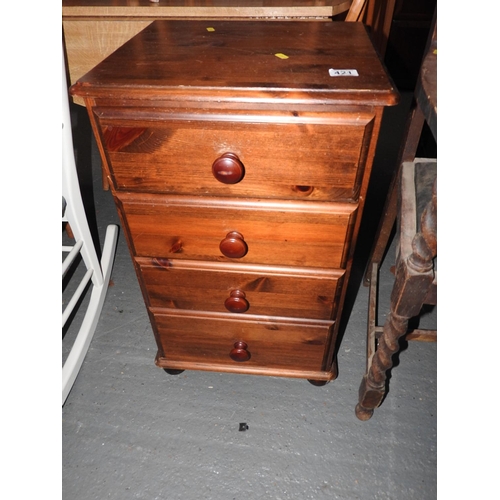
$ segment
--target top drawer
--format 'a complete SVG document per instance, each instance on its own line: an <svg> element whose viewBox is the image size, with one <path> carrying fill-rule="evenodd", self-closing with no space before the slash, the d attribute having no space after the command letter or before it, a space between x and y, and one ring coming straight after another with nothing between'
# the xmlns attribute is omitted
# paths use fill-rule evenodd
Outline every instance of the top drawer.
<svg viewBox="0 0 500 500"><path fill-rule="evenodd" d="M159 112L145 109L123 110L97 107L94 111L98 120L113 184L117 191L220 196L337 201L357 201L375 118L369 113L321 113L275 112L271 114L254 111L222 113L214 111L201 113ZM216 160L230 152L229 159L213 165ZM219 181L213 173L213 167L218 173Z"/></svg>

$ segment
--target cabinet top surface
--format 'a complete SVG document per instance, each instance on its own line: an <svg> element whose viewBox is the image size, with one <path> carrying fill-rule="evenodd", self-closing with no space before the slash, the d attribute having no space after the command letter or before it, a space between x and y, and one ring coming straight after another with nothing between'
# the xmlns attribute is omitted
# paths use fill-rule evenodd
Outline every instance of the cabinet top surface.
<svg viewBox="0 0 500 500"><path fill-rule="evenodd" d="M391 105L398 103L398 95L374 49L362 23L285 21L266 22L258 21L192 21L155 21L81 78L70 90L73 95L101 98L156 99L189 96L202 100L210 95L225 100L248 99L263 103L272 100L303 102L344 102L364 104ZM344 70L355 70L356 76L350 74Z"/></svg>

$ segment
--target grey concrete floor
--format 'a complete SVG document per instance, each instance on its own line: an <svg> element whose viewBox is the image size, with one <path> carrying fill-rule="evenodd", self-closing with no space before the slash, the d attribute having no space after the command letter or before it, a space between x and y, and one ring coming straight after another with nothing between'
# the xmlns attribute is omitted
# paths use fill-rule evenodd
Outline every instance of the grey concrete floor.
<svg viewBox="0 0 500 500"><path fill-rule="evenodd" d="M409 101L406 96L401 105L386 112L360 244L344 318L345 328L338 355L339 378L323 387L315 387L304 380L189 371L173 377L154 365L156 345L123 234L119 236L112 278L96 332L76 382L62 410L62 489L64 500L116 499L209 500L362 499L421 500L437 498L437 452L436 423L437 401L436 344L415 342L404 345L390 376L389 393L370 421L361 422L354 415L358 389L365 367L368 290L361 282L366 254L369 249L396 156ZM102 240L107 224L119 222L110 192L101 190L100 162L83 113L76 111L75 143L84 192L94 214L96 232ZM389 268L394 259L392 246L380 271L380 324L384 319L393 278ZM80 312L63 338L63 361L68 352ZM436 324L436 310L423 319L428 327ZM249 425L247 431L240 431L240 422Z"/></svg>

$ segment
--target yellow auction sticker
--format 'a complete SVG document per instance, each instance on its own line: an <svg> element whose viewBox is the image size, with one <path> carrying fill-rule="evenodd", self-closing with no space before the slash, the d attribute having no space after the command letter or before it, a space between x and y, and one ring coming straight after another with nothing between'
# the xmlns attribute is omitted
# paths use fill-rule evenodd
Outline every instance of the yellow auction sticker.
<svg viewBox="0 0 500 500"><path fill-rule="evenodd" d="M275 56L281 59L287 59L290 57L282 53L276 53Z"/></svg>

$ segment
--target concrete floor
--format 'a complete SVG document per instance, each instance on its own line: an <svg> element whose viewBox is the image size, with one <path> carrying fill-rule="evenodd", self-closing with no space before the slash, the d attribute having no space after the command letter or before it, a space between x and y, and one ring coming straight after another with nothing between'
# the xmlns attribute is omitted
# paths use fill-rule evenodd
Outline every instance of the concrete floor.
<svg viewBox="0 0 500 500"><path fill-rule="evenodd" d="M365 262L395 160L409 101L407 95L401 105L386 112L351 286L344 317L345 329L338 356L339 377L324 387L315 387L303 380L188 371L173 377L154 365L156 348L151 328L124 238L120 233L110 286L96 332L78 378L62 410L62 485L64 500L116 499L173 500L271 500L342 499L425 500L437 497L436 405L437 401L436 343L410 342L396 359L386 400L367 423L358 420L354 413L360 381L364 373L368 291L361 283ZM119 222L110 193L101 189L100 162L83 112L75 110L75 143L85 196L95 208L96 230L102 241L106 225ZM380 324L384 320L393 277L388 270L394 259L391 247L380 274ZM63 361L67 354L78 320L78 314L63 338ZM426 326L436 325L436 310L425 318ZM239 431L241 422L248 425L247 431Z"/></svg>

